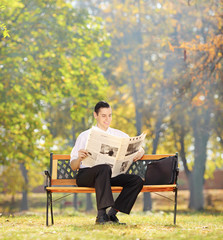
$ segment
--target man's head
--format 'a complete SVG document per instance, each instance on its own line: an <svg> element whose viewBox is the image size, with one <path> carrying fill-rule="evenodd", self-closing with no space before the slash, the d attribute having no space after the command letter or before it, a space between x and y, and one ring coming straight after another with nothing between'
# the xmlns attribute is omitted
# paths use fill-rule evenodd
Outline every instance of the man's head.
<svg viewBox="0 0 223 240"><path fill-rule="evenodd" d="M95 106L94 111L94 116L97 122L97 126L103 130L106 131L110 125L112 120L112 111L110 106L107 102L103 101L99 101Z"/></svg>

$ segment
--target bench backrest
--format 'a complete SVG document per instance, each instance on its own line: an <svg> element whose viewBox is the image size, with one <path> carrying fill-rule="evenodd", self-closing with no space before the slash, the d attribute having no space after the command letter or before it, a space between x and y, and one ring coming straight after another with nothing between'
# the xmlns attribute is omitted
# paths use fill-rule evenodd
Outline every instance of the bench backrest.
<svg viewBox="0 0 223 240"><path fill-rule="evenodd" d="M76 185L76 176L78 172L79 171L73 171L70 166L70 155L66 154L55 154L51 153L50 156L50 169L51 181L50 186L59 185L68 186L72 185L72 186ZM138 175L143 178L144 178L147 165L149 161L154 161L167 157L172 156L176 156L177 158L177 154L167 154L157 155L149 154L145 154L141 159L136 162L133 162L127 172L129 174L133 174Z"/></svg>

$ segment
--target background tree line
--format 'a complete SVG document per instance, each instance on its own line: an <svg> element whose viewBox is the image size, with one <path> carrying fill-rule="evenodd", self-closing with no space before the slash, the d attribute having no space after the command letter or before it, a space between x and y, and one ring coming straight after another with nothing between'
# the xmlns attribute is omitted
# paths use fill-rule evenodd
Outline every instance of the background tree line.
<svg viewBox="0 0 223 240"><path fill-rule="evenodd" d="M115 0L101 1L94 0L70 1L14 1L3 2L7 11L3 9L0 19L7 26L11 38L2 35L0 41L0 72L1 80L0 84L1 98L0 102L1 116L1 164L4 165L2 188L13 194L20 189L24 190L24 209L28 207L27 202L28 181L33 182L30 186L39 183L35 178L37 170L41 171L47 164L49 151L69 153L78 134L93 124L92 109L95 103L102 98L109 101L113 108L113 126L132 135L139 134L144 130L149 130L145 147L148 153L180 152L180 165L185 171L190 183L190 198L189 207L199 210L204 208L203 191L204 180L211 176L216 167L222 167L222 92L223 86L222 67L223 46L222 5L221 0L201 1L179 1L127 0L119 1ZM20 182L16 187L8 184L16 175ZM144 197L144 210L150 209L149 196Z"/></svg>

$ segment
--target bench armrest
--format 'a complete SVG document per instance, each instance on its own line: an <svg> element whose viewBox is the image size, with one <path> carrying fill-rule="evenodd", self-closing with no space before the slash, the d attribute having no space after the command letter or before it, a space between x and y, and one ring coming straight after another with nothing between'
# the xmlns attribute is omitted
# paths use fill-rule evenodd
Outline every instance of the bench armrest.
<svg viewBox="0 0 223 240"><path fill-rule="evenodd" d="M51 178L50 174L48 170L45 170L44 172L46 176L49 176L47 177Z"/></svg>
<svg viewBox="0 0 223 240"><path fill-rule="evenodd" d="M46 177L46 179L45 177L46 181L45 188L51 186L51 176L48 170L45 170L44 173Z"/></svg>

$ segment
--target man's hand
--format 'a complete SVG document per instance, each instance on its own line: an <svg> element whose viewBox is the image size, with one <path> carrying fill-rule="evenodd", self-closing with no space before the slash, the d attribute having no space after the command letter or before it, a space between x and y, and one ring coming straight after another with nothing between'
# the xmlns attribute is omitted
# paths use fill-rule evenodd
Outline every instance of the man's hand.
<svg viewBox="0 0 223 240"><path fill-rule="evenodd" d="M133 160L135 162L140 159L141 159L145 152L143 148L140 148L140 149L137 153Z"/></svg>
<svg viewBox="0 0 223 240"><path fill-rule="evenodd" d="M84 149L80 149L78 152L78 159L81 161L88 156L88 151L87 151Z"/></svg>
<svg viewBox="0 0 223 240"><path fill-rule="evenodd" d="M85 158L88 156L88 152L84 149L82 149L78 151L78 157L77 159L73 159L70 164L71 164L72 171L73 169L74 171L80 168L80 162Z"/></svg>

